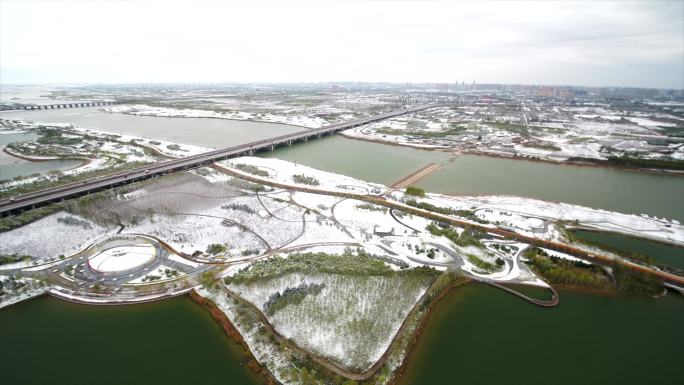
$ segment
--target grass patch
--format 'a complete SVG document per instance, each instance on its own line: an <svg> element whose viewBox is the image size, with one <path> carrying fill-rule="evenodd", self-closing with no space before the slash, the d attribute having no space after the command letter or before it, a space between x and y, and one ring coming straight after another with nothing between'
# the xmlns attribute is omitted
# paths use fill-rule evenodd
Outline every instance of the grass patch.
<svg viewBox="0 0 684 385"><path fill-rule="evenodd" d="M452 135L457 135L462 133L467 130L467 127L459 126L452 126L452 128L442 131L432 131L410 130L393 129L386 127L381 128L376 130L377 133L385 135L398 136L410 136L426 138L440 138Z"/></svg>
<svg viewBox="0 0 684 385"><path fill-rule="evenodd" d="M413 199L407 199L403 202L410 206L422 209L428 211L434 212L446 215L452 215L461 217L475 222L485 224L489 222L480 218L476 215L474 211L470 210L456 210L450 207L446 207L436 206L426 202L419 202Z"/></svg>
<svg viewBox="0 0 684 385"><path fill-rule="evenodd" d="M535 148L550 151L559 151L563 150L559 147L549 143L535 142L524 142L526 143L521 143L522 146L530 148Z"/></svg>
<svg viewBox="0 0 684 385"><path fill-rule="evenodd" d="M27 261L31 259L31 256L27 255L23 255L14 254L10 255L0 255L0 265L9 264L23 261Z"/></svg>
<svg viewBox="0 0 684 385"><path fill-rule="evenodd" d="M258 261L241 270L237 274L225 278L224 283L232 284L250 283L260 279L277 277L294 272L307 273L320 273L373 276L389 276L412 271L422 272L428 274L433 274L434 270L427 268L419 268L402 271L393 270L381 260L369 254L360 252L357 256L348 251L341 255L337 255L322 253L313 253L293 254L286 258L276 257Z"/></svg>
<svg viewBox="0 0 684 385"><path fill-rule="evenodd" d="M553 256L538 248L530 248L524 252L524 256L527 260L525 263L532 268L533 271L538 274L551 284L561 284L585 287L596 289L611 289L611 283L607 275L604 270L597 266L580 261L573 261Z"/></svg>
<svg viewBox="0 0 684 385"><path fill-rule="evenodd" d="M441 273L433 269L419 268L402 271L394 271L368 255L330 255L322 253L294 254L285 259L277 258L254 263L253 267L237 274L249 274L251 279L228 279L229 289L238 292L244 299L263 309L275 329L286 338L295 341L300 346L352 370L360 371L365 369L377 360L379 352L391 339L396 329L405 319L420 297ZM304 362L296 367L311 366Z"/></svg>
<svg viewBox="0 0 684 385"><path fill-rule="evenodd" d="M295 183L302 184L318 186L320 183L315 177L307 176L303 174L296 174L292 176L292 178Z"/></svg>
<svg viewBox="0 0 684 385"><path fill-rule="evenodd" d="M496 265L486 261L473 254L466 254L468 261L477 267L488 272L494 272L500 270L502 265ZM499 258L497 261L501 259Z"/></svg>
<svg viewBox="0 0 684 385"><path fill-rule="evenodd" d="M531 137L528 128L522 125L509 123L491 122L487 122L486 124L494 128L508 131L519 134L522 137L527 139Z"/></svg>
<svg viewBox="0 0 684 385"><path fill-rule="evenodd" d="M573 261L553 256L538 248L531 248L525 251L526 264L549 283L570 285L603 290L616 290L628 293L654 295L663 291L662 283L647 275L639 273L625 267L621 262L617 261L611 266L612 272L615 282L611 281L610 277L601 267L580 261Z"/></svg>
<svg viewBox="0 0 684 385"><path fill-rule="evenodd" d="M238 163L239 164L234 164L233 167L241 171L257 176L268 177L269 175L268 171L262 170L255 166L246 164Z"/></svg>
<svg viewBox="0 0 684 385"><path fill-rule="evenodd" d="M63 205L58 203L54 203L49 205L26 211L16 215L3 218L0 218L0 232L8 231L25 225L63 209Z"/></svg>
<svg viewBox="0 0 684 385"><path fill-rule="evenodd" d="M620 157L614 156L610 156L607 158L607 162L612 165L620 167L650 168L673 170L684 170L684 161L680 160L650 159L645 159L627 155L624 155Z"/></svg>
<svg viewBox="0 0 684 385"><path fill-rule="evenodd" d="M427 226L427 230L433 235L438 236L444 236L459 246L464 247L471 246L475 246L480 248L484 248L484 245L479 241L486 236L486 233L473 228L466 228L459 236L458 232L450 227L442 228L432 223Z"/></svg>
<svg viewBox="0 0 684 385"><path fill-rule="evenodd" d="M407 186L405 192L406 194L414 196L423 197L425 196L425 192L424 189L414 186Z"/></svg>
<svg viewBox="0 0 684 385"><path fill-rule="evenodd" d="M206 253L214 255L224 253L227 249L226 245L220 244L212 244L207 247Z"/></svg>

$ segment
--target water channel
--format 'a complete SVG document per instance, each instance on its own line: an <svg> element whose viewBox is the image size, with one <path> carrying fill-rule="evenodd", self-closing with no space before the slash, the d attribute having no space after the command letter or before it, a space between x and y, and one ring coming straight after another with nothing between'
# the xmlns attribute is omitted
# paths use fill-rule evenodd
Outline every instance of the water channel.
<svg viewBox="0 0 684 385"><path fill-rule="evenodd" d="M7 144L24 141L32 141L39 137L35 134L30 132L19 132L17 133L0 133L0 180L5 180L12 179L18 176L24 177L35 174L39 174L44 175L51 171L59 170L62 171L77 167L83 162L75 160L51 160L36 162L15 157L3 151Z"/></svg>
<svg viewBox="0 0 684 385"><path fill-rule="evenodd" d="M604 246L622 253L635 253L652 257L656 262L677 268L684 271L684 248L651 241L643 239L639 239L618 234L606 233L590 231L572 231L573 235L580 241L586 241L600 246Z"/></svg>

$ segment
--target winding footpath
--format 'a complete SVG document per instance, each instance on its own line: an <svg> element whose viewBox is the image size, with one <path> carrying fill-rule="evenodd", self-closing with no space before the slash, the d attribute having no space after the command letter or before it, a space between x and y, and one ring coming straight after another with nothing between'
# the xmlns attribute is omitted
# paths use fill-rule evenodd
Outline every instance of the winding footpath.
<svg viewBox="0 0 684 385"><path fill-rule="evenodd" d="M288 190L353 199L374 204L401 211L439 222L443 222L460 227L470 227L485 232L513 239L534 246L541 247L575 256L602 265L611 266L616 260L612 257L593 252L563 243L535 238L497 227L492 227L442 214L429 211L373 195L368 195L317 188L278 182L258 177L227 167L214 163L211 167L219 171L238 178L248 180L252 182ZM637 264L623 259L621 263L627 268L640 273L645 273L665 282L679 286L684 286L684 277Z"/></svg>

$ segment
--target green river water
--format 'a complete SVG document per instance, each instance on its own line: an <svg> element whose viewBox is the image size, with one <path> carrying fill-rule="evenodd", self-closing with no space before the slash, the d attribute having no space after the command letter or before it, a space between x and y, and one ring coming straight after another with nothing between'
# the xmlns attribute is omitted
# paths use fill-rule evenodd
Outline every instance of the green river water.
<svg viewBox="0 0 684 385"><path fill-rule="evenodd" d="M204 309L185 296L141 305L104 307L74 304L44 296L0 310L0 344L2 351L0 362L0 384L74 385L79 384L105 385L164 384L170 385L213 384L259 384L263 382L246 367L246 358L238 344L230 340Z"/></svg>
<svg viewBox="0 0 684 385"><path fill-rule="evenodd" d="M684 222L684 176L659 175L625 171L608 168L574 166L471 155L462 155L451 159L447 153L386 145L349 139L339 136L334 136L311 141L305 145L279 148L262 156L284 159L327 171L338 173L377 183L390 184L430 163L438 163L442 167L416 184L430 192L460 195L515 195L551 201L558 201L625 213L654 215Z"/></svg>
<svg viewBox="0 0 684 385"><path fill-rule="evenodd" d="M618 234L610 234L606 233L580 230L582 231L572 231L575 237L581 241L584 240L597 245L605 245L612 249L623 252L632 253L636 253L652 257L657 262L684 270L684 248L651 241L643 239L639 239Z"/></svg>
<svg viewBox="0 0 684 385"><path fill-rule="evenodd" d="M684 338L684 297L671 294L659 299L642 298L610 297L561 291L559 307L543 308L533 305L495 288L479 284L470 284L454 290L439 303L428 322L424 333L416 346L400 384L463 385L523 384L527 385L650 384L680 384L684 374L681 350Z"/></svg>

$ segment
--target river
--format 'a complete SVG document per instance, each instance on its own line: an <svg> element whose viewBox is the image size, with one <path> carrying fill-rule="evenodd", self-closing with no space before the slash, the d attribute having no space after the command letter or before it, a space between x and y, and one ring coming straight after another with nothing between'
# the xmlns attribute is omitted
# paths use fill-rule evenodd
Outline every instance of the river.
<svg viewBox="0 0 684 385"><path fill-rule="evenodd" d="M72 385L77 383L102 385L143 384L189 385L194 384L260 384L265 382L246 367L247 359L239 345L228 338L207 312L186 296L146 304L127 306L91 306L74 304L44 296L0 310L0 338L2 349L0 364L0 384Z"/></svg>
<svg viewBox="0 0 684 385"><path fill-rule="evenodd" d="M625 213L644 214L678 220L684 223L684 177L624 171L612 168L574 166L472 155L461 155L451 159L447 153L387 145L349 139L338 136L311 141L305 145L278 148L273 153L264 153L264 156L284 159L327 171L338 173L377 183L390 184L429 163L437 163L441 166L439 170L419 181L417 185L430 192L459 195L515 195L551 201L559 201Z"/></svg>
<svg viewBox="0 0 684 385"><path fill-rule="evenodd" d="M21 119L44 123L57 122L71 124L75 126L106 131L114 133L136 135L149 138L213 148L221 148L228 147L304 130L305 128L283 124L221 119L195 118L175 118L139 116L101 111L101 107L50 110L18 111L0 113L0 118L9 119Z"/></svg>
<svg viewBox="0 0 684 385"><path fill-rule="evenodd" d="M533 305L500 290L481 284L469 284L451 291L438 305L426 325L425 331L412 354L405 374L400 381L401 385L425 384L440 385L553 384L557 385L592 384L679 384L684 375L681 356L681 348L684 341L684 297L671 294L659 299L591 295L560 291L560 306L553 308L544 308Z"/></svg>
<svg viewBox="0 0 684 385"><path fill-rule="evenodd" d="M600 245L604 245L623 253L636 253L652 257L657 263L661 263L684 271L684 248L652 241L630 237L624 235L590 231L579 231L571 231L575 237L580 240L585 240L594 244Z"/></svg>
<svg viewBox="0 0 684 385"><path fill-rule="evenodd" d="M83 162L74 160L51 160L36 162L26 160L12 156L3 151L7 144L22 141L33 141L39 136L30 132L21 132L19 133L0 133L0 180L8 180L20 176L25 177L34 174L39 174L44 175L51 171L58 170L64 171L76 167Z"/></svg>

